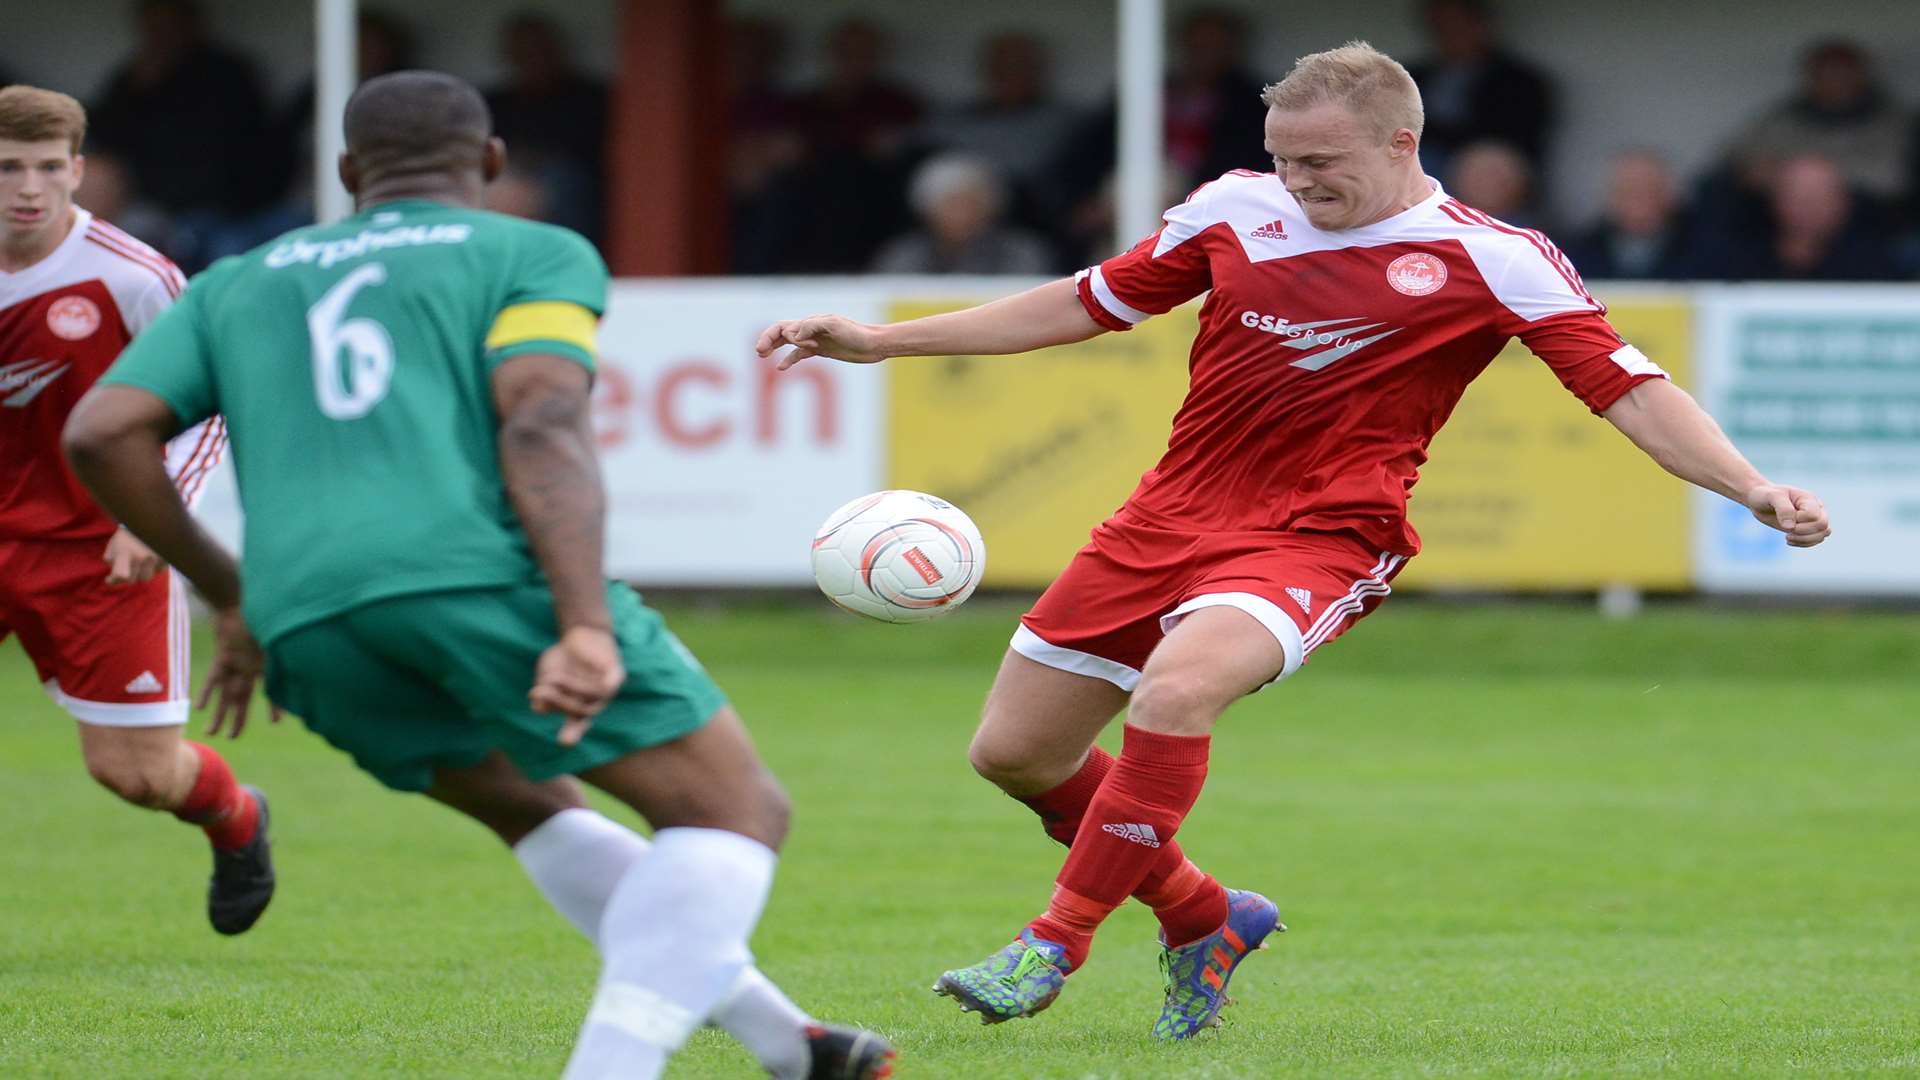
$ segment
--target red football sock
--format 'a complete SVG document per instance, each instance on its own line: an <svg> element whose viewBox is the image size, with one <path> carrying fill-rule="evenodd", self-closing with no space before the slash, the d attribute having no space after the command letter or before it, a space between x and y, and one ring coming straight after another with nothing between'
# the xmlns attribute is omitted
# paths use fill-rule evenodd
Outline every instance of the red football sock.
<svg viewBox="0 0 1920 1080"><path fill-rule="evenodd" d="M1165 942L1174 948L1214 932L1226 919L1226 890L1187 859L1177 843L1164 840L1159 856L1133 896L1152 908L1161 923ZM1061 784L1041 794L1016 798L1036 812L1048 836L1071 848L1090 801L1116 760L1098 745L1091 748L1080 770Z"/></svg>
<svg viewBox="0 0 1920 1080"><path fill-rule="evenodd" d="M189 742L201 761L198 776L186 799L172 811L177 818L201 826L215 848L230 849L244 846L253 839L258 819L258 807L251 795L237 783L229 766L217 752L207 745Z"/></svg>
<svg viewBox="0 0 1920 1080"><path fill-rule="evenodd" d="M1211 934L1225 922L1228 914L1227 892L1216 880L1189 861L1182 860L1182 865L1155 890L1151 891L1144 885L1133 894L1152 907L1161 924L1163 943L1176 949Z"/></svg>
<svg viewBox="0 0 1920 1080"><path fill-rule="evenodd" d="M1087 827L1076 834L1048 911L1029 925L1036 936L1062 943L1073 968L1081 966L1090 948L1093 928L1144 882L1199 795L1205 779L1211 737L1160 734L1129 725L1124 728L1123 751L1089 803L1084 820Z"/></svg>

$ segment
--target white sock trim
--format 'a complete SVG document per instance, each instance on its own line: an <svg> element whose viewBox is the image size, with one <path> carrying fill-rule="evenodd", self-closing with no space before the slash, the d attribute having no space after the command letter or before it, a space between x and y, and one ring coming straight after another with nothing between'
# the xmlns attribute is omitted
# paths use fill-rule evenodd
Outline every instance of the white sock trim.
<svg viewBox="0 0 1920 1080"><path fill-rule="evenodd" d="M618 1029L636 1039L657 1047L670 1054L681 1046L702 1020L694 1013L648 988L626 983L608 983L601 986L585 1022L586 1027L609 1026Z"/></svg>

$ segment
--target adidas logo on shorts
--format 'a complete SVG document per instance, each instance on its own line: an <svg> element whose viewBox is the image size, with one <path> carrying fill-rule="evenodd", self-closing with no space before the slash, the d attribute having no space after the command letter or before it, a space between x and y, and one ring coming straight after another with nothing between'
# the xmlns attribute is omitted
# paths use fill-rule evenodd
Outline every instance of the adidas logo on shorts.
<svg viewBox="0 0 1920 1080"><path fill-rule="evenodd" d="M164 691L164 687L151 671L144 671L127 685L124 691L130 694L145 694L160 693Z"/></svg>
<svg viewBox="0 0 1920 1080"><path fill-rule="evenodd" d="M1150 825L1140 824L1105 824L1101 826L1103 831L1129 841L1141 844L1150 848L1158 848L1162 846L1154 830Z"/></svg>
<svg viewBox="0 0 1920 1080"><path fill-rule="evenodd" d="M1297 587L1287 587L1286 592L1300 607L1305 614L1311 615L1312 594L1309 590Z"/></svg>

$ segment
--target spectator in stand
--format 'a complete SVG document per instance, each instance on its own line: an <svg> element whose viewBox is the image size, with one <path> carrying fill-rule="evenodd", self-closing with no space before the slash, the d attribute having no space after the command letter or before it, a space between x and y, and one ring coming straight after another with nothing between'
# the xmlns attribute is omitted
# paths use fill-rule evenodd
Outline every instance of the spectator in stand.
<svg viewBox="0 0 1920 1080"><path fill-rule="evenodd" d="M1487 140L1462 148L1453 158L1446 186L1450 195L1467 205L1509 224L1527 228L1543 228L1536 203L1533 172L1526 157L1513 147L1499 141Z"/></svg>
<svg viewBox="0 0 1920 1080"><path fill-rule="evenodd" d="M805 252L791 242L792 223L806 219L810 213L802 170L808 155L797 100L777 81L790 65L787 28L772 19L739 16L728 22L728 168L730 271L737 274L793 273L803 268Z"/></svg>
<svg viewBox="0 0 1920 1080"><path fill-rule="evenodd" d="M909 194L911 205L922 221L922 228L896 238L882 249L872 268L875 272L909 274L1042 274L1051 270L1052 258L1040 237L1002 224L1005 188L991 166L978 159L957 154L937 157L923 164L914 175Z"/></svg>
<svg viewBox="0 0 1920 1080"><path fill-rule="evenodd" d="M825 37L822 82L799 96L797 107L809 154L796 194L809 209L805 219L788 225L805 235L808 264L795 269L854 273L865 269L886 239L912 223L903 197L911 164L903 152L923 110L919 97L886 73L889 40L875 23L855 18L838 23Z"/></svg>
<svg viewBox="0 0 1920 1080"><path fill-rule="evenodd" d="M90 148L86 154L83 179L74 200L97 217L113 222L128 233L155 247L164 249L169 245L171 224L167 216L139 193L137 182L124 160L111 150Z"/></svg>
<svg viewBox="0 0 1920 1080"><path fill-rule="evenodd" d="M975 101L937 117L925 130L925 141L939 150L965 154L993 162L1012 187L1015 219L1030 219L1033 190L1076 121L1075 112L1052 96L1049 51L1038 38L1020 31L1002 31L984 39L977 57L979 87Z"/></svg>
<svg viewBox="0 0 1920 1080"><path fill-rule="evenodd" d="M1244 47L1252 32L1243 16L1229 9L1203 8L1189 14L1175 33L1176 51L1164 95L1164 133L1167 162L1183 174L1188 188L1211 180L1234 168L1272 170L1272 161L1259 138L1267 111L1260 98L1265 82L1244 69ZM1087 175L1109 175L1116 162L1116 103L1112 100L1084 118L1049 170L1052 180L1084 196Z"/></svg>
<svg viewBox="0 0 1920 1080"><path fill-rule="evenodd" d="M1900 276L1888 236L1851 191L1841 167L1819 155L1799 155L1778 163L1772 170L1765 228L1715 236L1707 254L1709 276L1734 280L1835 281L1892 281Z"/></svg>
<svg viewBox="0 0 1920 1080"><path fill-rule="evenodd" d="M598 243L601 237L603 186L609 105L606 85L579 70L560 26L543 13L523 12L509 17L501 27L500 49L509 77L486 94L497 134L504 139L522 167L536 174L552 195L549 221L572 228Z"/></svg>
<svg viewBox="0 0 1920 1080"><path fill-rule="evenodd" d="M416 67L416 38L410 27L395 16L375 9L363 7L358 11L356 24L357 74L360 81L397 71ZM314 81L310 76L297 89L274 123L276 144L283 156L281 167L284 178L276 189L284 192L289 186L300 186L306 199L311 197L306 187L310 178L304 174L311 156L316 90Z"/></svg>
<svg viewBox="0 0 1920 1080"><path fill-rule="evenodd" d="M1695 265L1690 248L1686 214L1677 199L1673 175L1665 159L1648 150L1629 150L1615 157L1611 165L1603 213L1597 221L1562 246L1565 253L1584 277L1595 280L1684 280L1695 276Z"/></svg>
<svg viewBox="0 0 1920 1080"><path fill-rule="evenodd" d="M258 154L269 133L263 94L251 63L208 39L201 5L191 0L142 0L137 7L135 52L111 75L104 96L89 109L95 146L121 154L145 196L177 220L176 241L262 206L274 196L272 170L258 168ZM189 270L203 264L189 253L179 261Z"/></svg>
<svg viewBox="0 0 1920 1080"><path fill-rule="evenodd" d="M484 207L491 211L527 220L548 221L552 208L551 194L539 176L514 164L510 159L506 169L485 188Z"/></svg>
<svg viewBox="0 0 1920 1080"><path fill-rule="evenodd" d="M1471 144L1491 138L1515 147L1527 158L1536 176L1542 172L1554 113L1553 88L1543 73L1499 45L1490 8L1483 0L1429 0L1424 6L1424 18L1434 55L1407 67L1422 94L1426 122L1420 148L1424 165L1437 176L1450 172L1449 158Z"/></svg>
<svg viewBox="0 0 1920 1080"><path fill-rule="evenodd" d="M1836 39L1815 43L1803 56L1801 85L1795 95L1767 112L1736 137L1730 157L1740 182L1751 191L1764 192L1771 188L1772 173L1788 158L1816 154L1837 165L1852 189L1890 208L1904 201L1914 180L1916 121L1912 112L1900 106L1878 82L1866 51L1855 42Z"/></svg>
<svg viewBox="0 0 1920 1080"><path fill-rule="evenodd" d="M817 87L801 95L799 106L810 144L824 154L853 152L873 159L896 154L924 110L919 96L885 72L889 40L880 27L869 20L856 18L843 21L830 30L825 42L824 79Z"/></svg>
<svg viewBox="0 0 1920 1080"><path fill-rule="evenodd" d="M1253 33L1245 18L1234 10L1208 7L1191 12L1175 32L1176 49L1164 96L1165 161L1174 174L1172 206L1189 190L1237 167L1271 172L1274 165L1261 140L1266 110L1260 99L1266 81L1245 70L1244 50ZM1063 252L1089 254L1094 261L1114 253L1111 180L1116 161L1116 103L1112 99L1085 117L1048 167L1042 199ZM1100 186L1089 195L1087 177L1103 177Z"/></svg>
<svg viewBox="0 0 1920 1080"><path fill-rule="evenodd" d="M1254 76L1245 68L1245 46L1252 31L1242 14L1226 8L1202 8L1189 15L1178 30L1178 53L1165 95L1166 157L1199 184L1236 168L1272 169L1272 162L1259 137L1267 113L1260 96L1267 81Z"/></svg>

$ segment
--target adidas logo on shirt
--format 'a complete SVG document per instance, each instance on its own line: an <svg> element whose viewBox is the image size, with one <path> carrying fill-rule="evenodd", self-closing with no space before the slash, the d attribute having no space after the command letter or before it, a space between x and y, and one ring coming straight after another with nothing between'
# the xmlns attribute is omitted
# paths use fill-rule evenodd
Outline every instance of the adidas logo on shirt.
<svg viewBox="0 0 1920 1080"><path fill-rule="evenodd" d="M144 671L124 688L126 693L133 694L143 694L160 693L164 691L164 687L151 671Z"/></svg>
<svg viewBox="0 0 1920 1080"><path fill-rule="evenodd" d="M1150 848L1158 848L1162 846L1154 830L1150 825L1140 824L1105 824L1101 826L1103 831L1129 841L1141 844Z"/></svg>
<svg viewBox="0 0 1920 1080"><path fill-rule="evenodd" d="M1282 220L1276 220L1252 231L1251 236L1255 238L1262 238L1283 240L1288 239Z"/></svg>

